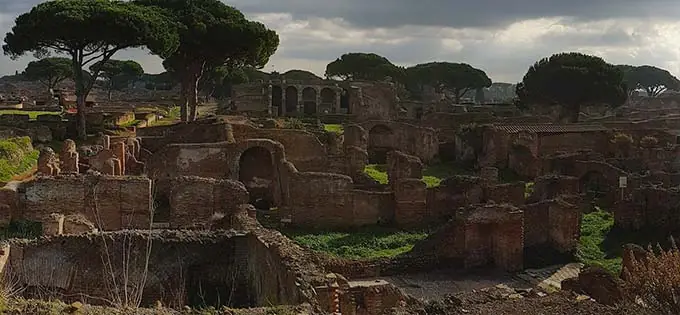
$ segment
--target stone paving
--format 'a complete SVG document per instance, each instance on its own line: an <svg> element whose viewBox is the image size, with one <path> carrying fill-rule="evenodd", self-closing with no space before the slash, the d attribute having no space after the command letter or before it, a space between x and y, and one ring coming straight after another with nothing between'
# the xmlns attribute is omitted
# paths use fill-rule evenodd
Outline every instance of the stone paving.
<svg viewBox="0 0 680 315"><path fill-rule="evenodd" d="M523 289L538 288L543 291L552 292L560 290L560 282L565 279L577 276L583 265L579 263L572 263L539 269L530 269L515 274L499 271L462 272L458 270L441 270L425 273L384 277L373 279L362 279L356 281L366 283L378 280L382 280L390 282L416 298L427 300L436 299L452 294L474 291L501 285L517 289Z"/></svg>

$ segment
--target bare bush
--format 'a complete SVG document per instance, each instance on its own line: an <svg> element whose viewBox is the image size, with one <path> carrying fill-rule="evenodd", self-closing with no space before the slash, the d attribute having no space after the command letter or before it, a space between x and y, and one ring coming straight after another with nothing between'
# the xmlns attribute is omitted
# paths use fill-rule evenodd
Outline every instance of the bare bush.
<svg viewBox="0 0 680 315"><path fill-rule="evenodd" d="M667 250L663 250L660 245L657 245L657 252L653 250L652 245L648 246L648 252L645 258L638 259L633 255L631 255L631 265L624 268L624 275L627 282L627 292L630 303L648 311L652 314L680 314L680 253L673 239L671 249Z"/></svg>

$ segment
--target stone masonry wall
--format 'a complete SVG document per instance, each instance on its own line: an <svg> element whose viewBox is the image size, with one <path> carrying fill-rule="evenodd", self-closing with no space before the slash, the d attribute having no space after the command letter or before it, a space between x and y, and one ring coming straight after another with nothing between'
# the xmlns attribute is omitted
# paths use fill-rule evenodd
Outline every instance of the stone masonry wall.
<svg viewBox="0 0 680 315"><path fill-rule="evenodd" d="M200 291L206 303L214 303L221 300L215 293L222 292L221 303L240 307L265 306L285 304L300 304L310 297L306 292L310 285L307 281L314 279L315 267L309 266L302 270L298 261L303 257L295 258L288 256L297 253L294 246L258 232L245 234L225 231L218 232L165 231L161 232L122 232L92 235L49 238L29 242L23 241L12 242L2 256L10 258L2 270L4 275L12 277L31 290L39 290L50 297L96 304L121 297L115 293L114 279L120 285L127 284L132 288L141 284L147 252L149 256L148 271L142 296L142 305L147 306L159 301L165 305L180 307L189 304L201 304ZM124 265L120 260L124 253L132 259ZM233 289L235 293L230 300L223 298ZM109 258L114 272L112 276L106 262ZM151 241L149 248L147 241L150 237ZM125 274L129 280L123 282Z"/></svg>
<svg viewBox="0 0 680 315"><path fill-rule="evenodd" d="M224 180L194 177L178 177L171 180L170 203L170 227L180 229L196 227L205 227L209 225L214 215L222 215L229 216L235 213L242 204L248 203L248 193L245 187L241 182L232 180Z"/></svg>
<svg viewBox="0 0 680 315"><path fill-rule="evenodd" d="M143 177L80 176L59 176L57 177L39 177L22 184L21 190L24 192L19 195L20 204L18 214L19 218L37 221L45 221L53 212L65 215L76 214L81 214L98 228L104 230L119 230L126 227L137 228L149 228L152 208L151 197L151 182L149 178Z"/></svg>

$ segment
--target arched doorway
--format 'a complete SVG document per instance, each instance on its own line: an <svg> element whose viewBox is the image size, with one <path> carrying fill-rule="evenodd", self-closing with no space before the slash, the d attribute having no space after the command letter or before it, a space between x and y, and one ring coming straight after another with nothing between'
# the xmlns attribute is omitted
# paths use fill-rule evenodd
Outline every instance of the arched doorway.
<svg viewBox="0 0 680 315"><path fill-rule="evenodd" d="M272 86L272 106L277 108L278 115L281 116L283 115L283 91L281 87L282 86Z"/></svg>
<svg viewBox="0 0 680 315"><path fill-rule="evenodd" d="M252 147L243 152L239 160L239 179L246 187L250 196L250 203L260 210L269 210L274 202L273 190L275 183L274 168L272 155L270 151L262 147Z"/></svg>
<svg viewBox="0 0 680 315"><path fill-rule="evenodd" d="M321 98L321 103L319 107L319 111L324 114L329 113L335 113L336 108L339 104L336 104L336 93L333 89L327 88L322 89L320 94Z"/></svg>
<svg viewBox="0 0 680 315"><path fill-rule="evenodd" d="M341 111L343 111L349 114L351 113L350 104L350 97L349 92L347 89L343 89L341 96L340 105Z"/></svg>
<svg viewBox="0 0 680 315"><path fill-rule="evenodd" d="M609 192L610 186L605 176L601 173L597 171L590 171L583 175L580 179L580 189L582 193L585 193L588 198L594 201L606 197Z"/></svg>
<svg viewBox="0 0 680 315"><path fill-rule="evenodd" d="M317 93L315 89L311 87L308 87L304 89L303 88L302 97L304 108L304 114L307 115L315 115L317 112Z"/></svg>
<svg viewBox="0 0 680 315"><path fill-rule="evenodd" d="M286 95L285 102L286 114L289 115L297 112L298 100L298 93L297 89L293 86L290 86L286 88Z"/></svg>
<svg viewBox="0 0 680 315"><path fill-rule="evenodd" d="M394 135L392 129L384 125L377 125L370 129L369 134L368 155L369 153L369 163L374 164L387 164L387 153L394 149Z"/></svg>

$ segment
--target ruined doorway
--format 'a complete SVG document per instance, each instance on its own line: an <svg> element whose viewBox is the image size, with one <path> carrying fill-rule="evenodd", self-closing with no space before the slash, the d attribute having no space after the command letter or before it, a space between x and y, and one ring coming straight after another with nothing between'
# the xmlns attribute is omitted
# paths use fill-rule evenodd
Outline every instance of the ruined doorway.
<svg viewBox="0 0 680 315"><path fill-rule="evenodd" d="M340 102L340 106L341 110L348 114L351 114L350 101L350 97L349 92L347 89L343 89L341 96Z"/></svg>
<svg viewBox="0 0 680 315"><path fill-rule="evenodd" d="M387 164L387 153L394 149L394 134L391 128L384 125L377 125L369 130L369 142L368 147L369 163L374 164Z"/></svg>
<svg viewBox="0 0 680 315"><path fill-rule="evenodd" d="M315 89L311 87L308 87L302 90L302 97L304 108L304 115L315 115L317 112L317 93Z"/></svg>
<svg viewBox="0 0 680 315"><path fill-rule="evenodd" d="M593 201L596 201L602 198L606 197L609 192L609 186L608 182L603 174L597 171L588 172L580 178L580 188L582 193L585 193L588 198Z"/></svg>
<svg viewBox="0 0 680 315"><path fill-rule="evenodd" d="M270 151L262 147L252 147L243 152L239 160L239 181L243 182L249 192L250 202L259 210L269 211L274 201L273 192L275 181L273 159Z"/></svg>
<svg viewBox="0 0 680 315"><path fill-rule="evenodd" d="M320 112L325 114L330 113L335 113L339 104L336 104L337 100L335 91L329 88L322 89L320 94L321 98L321 102L319 110Z"/></svg>
<svg viewBox="0 0 680 315"><path fill-rule="evenodd" d="M283 116L283 91L281 87L282 86L272 86L272 106L276 108L277 111L279 116Z"/></svg>
<svg viewBox="0 0 680 315"><path fill-rule="evenodd" d="M187 276L186 280L187 298L188 305L197 308L205 308L212 307L219 308L225 306L235 308L246 308L255 307L256 303L252 295L244 278L239 276L233 264L227 266L221 265L214 265L210 266L202 265L195 265L187 268Z"/></svg>
<svg viewBox="0 0 680 315"><path fill-rule="evenodd" d="M292 114L297 112L298 100L298 93L297 89L293 86L290 86L286 88L285 106L287 115Z"/></svg>

